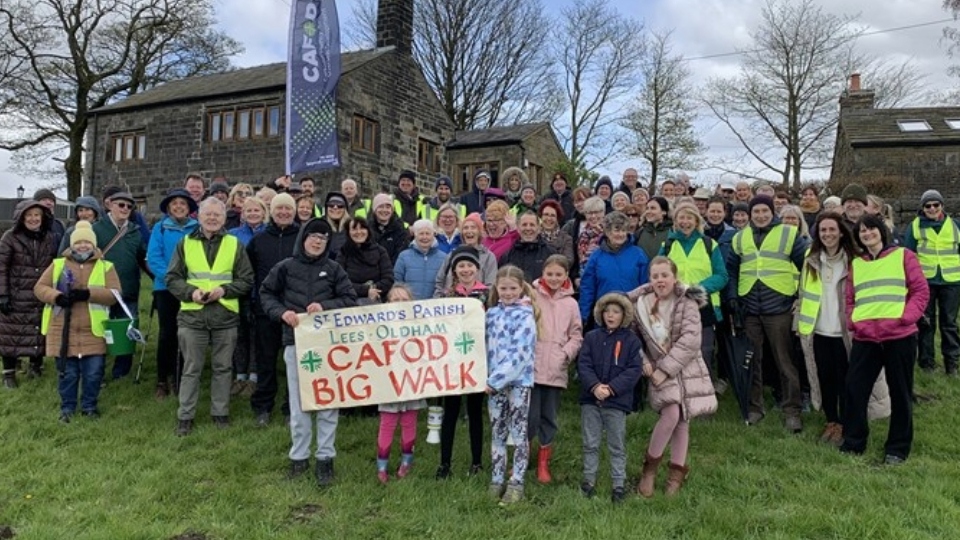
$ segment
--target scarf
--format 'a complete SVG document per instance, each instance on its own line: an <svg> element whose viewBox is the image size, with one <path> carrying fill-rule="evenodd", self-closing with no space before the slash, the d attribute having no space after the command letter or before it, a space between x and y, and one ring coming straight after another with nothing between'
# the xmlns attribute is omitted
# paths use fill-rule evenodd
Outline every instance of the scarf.
<svg viewBox="0 0 960 540"><path fill-rule="evenodd" d="M819 201L815 200L808 204L805 200L801 200L799 206L802 212L808 214L813 213L815 214L820 212L821 206Z"/></svg>
<svg viewBox="0 0 960 540"><path fill-rule="evenodd" d="M579 265L581 272L585 267L590 256L599 245L600 239L602 236L602 228L599 224L595 227L590 226L585 220L582 229L577 240L577 245Z"/></svg>

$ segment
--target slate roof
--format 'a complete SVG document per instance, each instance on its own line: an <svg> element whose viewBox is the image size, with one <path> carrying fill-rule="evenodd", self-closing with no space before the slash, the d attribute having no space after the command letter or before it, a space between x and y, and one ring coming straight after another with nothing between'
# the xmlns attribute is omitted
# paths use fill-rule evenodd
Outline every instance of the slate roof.
<svg viewBox="0 0 960 540"><path fill-rule="evenodd" d="M879 109L855 109L842 111L840 117L840 127L846 135L846 139L853 147L874 146L903 146L960 144L960 129L952 129L945 120L960 120L960 107L928 107L924 108ZM925 120L932 129L928 131L906 132L900 130L897 122L905 120Z"/></svg>
<svg viewBox="0 0 960 540"><path fill-rule="evenodd" d="M550 124L546 122L534 123L475 130L457 131L453 140L446 144L447 149L467 148L481 146L492 146L522 142L541 129L550 129Z"/></svg>
<svg viewBox="0 0 960 540"><path fill-rule="evenodd" d="M221 73L168 82L115 103L90 111L97 113L114 112L127 109L138 108L238 94L270 90L283 90L286 85L286 62L279 62ZM341 53L341 76L356 69L394 49L394 46L375 49Z"/></svg>

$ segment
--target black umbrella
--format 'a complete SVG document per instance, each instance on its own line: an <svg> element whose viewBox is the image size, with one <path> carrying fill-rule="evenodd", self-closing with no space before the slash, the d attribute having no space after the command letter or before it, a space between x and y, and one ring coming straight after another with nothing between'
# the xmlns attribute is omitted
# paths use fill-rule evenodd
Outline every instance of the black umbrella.
<svg viewBox="0 0 960 540"><path fill-rule="evenodd" d="M746 421L748 417L754 354L753 345L742 330L733 329L725 338L724 342L726 349L726 357L729 363L728 379L738 402L742 418Z"/></svg>
<svg viewBox="0 0 960 540"><path fill-rule="evenodd" d="M63 376L65 372L66 361L69 349L69 337L71 321L72 306L63 308L64 318L61 337L61 345L59 355L56 359L56 365L59 375ZM57 285L57 289L65 296L69 296L72 289L74 278L70 268L65 268L62 274L60 281Z"/></svg>

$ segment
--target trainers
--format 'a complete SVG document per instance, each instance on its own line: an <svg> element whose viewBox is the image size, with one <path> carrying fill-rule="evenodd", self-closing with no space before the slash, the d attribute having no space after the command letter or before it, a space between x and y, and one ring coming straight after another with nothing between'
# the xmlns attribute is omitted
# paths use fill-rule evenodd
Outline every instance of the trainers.
<svg viewBox="0 0 960 540"><path fill-rule="evenodd" d="M828 422L825 427L819 439L820 443L826 444L832 442L837 427L839 425L833 422Z"/></svg>
<svg viewBox="0 0 960 540"><path fill-rule="evenodd" d="M217 428L221 429L225 429L229 427L230 423L229 416L213 416L213 421Z"/></svg>
<svg viewBox="0 0 960 540"><path fill-rule="evenodd" d="M256 391L257 385L256 381L251 381L247 380L249 381L244 381L244 385L239 394L241 398L250 399Z"/></svg>
<svg viewBox="0 0 960 540"><path fill-rule="evenodd" d="M164 382L158 382L155 391L155 399L158 401L163 401L169 396L170 392L168 384Z"/></svg>
<svg viewBox="0 0 960 540"><path fill-rule="evenodd" d="M6 389L16 389L18 386L15 375L15 373L11 371L11 372L4 373L3 378L3 387Z"/></svg>
<svg viewBox="0 0 960 540"><path fill-rule="evenodd" d="M802 422L799 416L790 416L785 419L784 424L786 430L792 433L796 434L802 432L803 427Z"/></svg>
<svg viewBox="0 0 960 540"><path fill-rule="evenodd" d="M239 394L244 389L245 385L245 381L239 380L234 380L231 385L230 394L231 396L235 396Z"/></svg>
<svg viewBox="0 0 960 540"><path fill-rule="evenodd" d="M747 419L747 424L752 426L756 425L764 419L764 413L760 412L749 412Z"/></svg>
<svg viewBox="0 0 960 540"><path fill-rule="evenodd" d="M99 419L101 415L100 414L98 410L94 409L93 410L89 410L85 411L82 412L82 416L86 417L92 420L94 420Z"/></svg>
<svg viewBox="0 0 960 540"><path fill-rule="evenodd" d="M625 498L625 491L623 487L616 487L612 489L611 499L612 503L617 504L622 503Z"/></svg>
<svg viewBox="0 0 960 540"><path fill-rule="evenodd" d="M580 486L581 493L587 498L593 498L595 495L595 485L586 481L583 481Z"/></svg>
<svg viewBox="0 0 960 540"><path fill-rule="evenodd" d="M378 470L377 472L377 476L378 480L381 484L385 485L388 483L389 477L389 476L386 470Z"/></svg>
<svg viewBox="0 0 960 540"><path fill-rule="evenodd" d="M905 462L905 458L895 455L891 454L887 454L884 459L884 465L899 465Z"/></svg>
<svg viewBox="0 0 960 540"><path fill-rule="evenodd" d="M413 465L404 463L400 465L397 471L396 476L401 479L409 475Z"/></svg>
<svg viewBox="0 0 960 540"><path fill-rule="evenodd" d="M326 487L332 484L335 476L334 469L333 458L328 458L326 459L318 459L316 464L315 475L316 480L319 487Z"/></svg>
<svg viewBox="0 0 960 540"><path fill-rule="evenodd" d="M501 506L510 505L520 502L523 498L524 494L524 488L522 484L516 484L511 482L507 486L499 503Z"/></svg>
<svg viewBox="0 0 960 540"><path fill-rule="evenodd" d="M189 435L192 431L193 427L193 422L192 418L187 420L179 420L177 428L175 432L177 436L182 437Z"/></svg>
<svg viewBox="0 0 960 540"><path fill-rule="evenodd" d="M61 413L58 420L59 422L65 424L69 424L71 420L72 414L67 412L61 412Z"/></svg>
<svg viewBox="0 0 960 540"><path fill-rule="evenodd" d="M42 365L30 363L27 373L27 379L36 379L42 377L42 371L43 373Z"/></svg>
<svg viewBox="0 0 960 540"><path fill-rule="evenodd" d="M488 496L492 499L496 501L501 499L505 494L504 484L499 483L491 483L488 487Z"/></svg>
<svg viewBox="0 0 960 540"><path fill-rule="evenodd" d="M443 480L449 478L451 474L451 470L449 465L441 464L438 468L435 474L435 478L438 480Z"/></svg>
<svg viewBox="0 0 960 540"><path fill-rule="evenodd" d="M290 465L287 477L290 479L294 479L301 476L309 470L309 462L306 458L302 460L290 460Z"/></svg>
<svg viewBox="0 0 960 540"><path fill-rule="evenodd" d="M270 423L270 413L267 412L257 413L256 419L256 423L257 427L268 427Z"/></svg>

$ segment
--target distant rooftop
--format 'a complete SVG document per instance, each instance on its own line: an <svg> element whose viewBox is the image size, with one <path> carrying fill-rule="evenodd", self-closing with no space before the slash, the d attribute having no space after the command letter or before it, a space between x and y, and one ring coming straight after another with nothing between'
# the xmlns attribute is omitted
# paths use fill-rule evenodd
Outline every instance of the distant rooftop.
<svg viewBox="0 0 960 540"><path fill-rule="evenodd" d="M488 146L502 144L520 143L541 129L550 129L550 124L546 122L534 123L465 131L456 131L454 139L445 146L449 149L464 148L478 146Z"/></svg>
<svg viewBox="0 0 960 540"><path fill-rule="evenodd" d="M878 146L946 144L960 144L960 107L926 107L924 108L876 109L871 108L843 110L840 117L841 126L852 146Z"/></svg>

